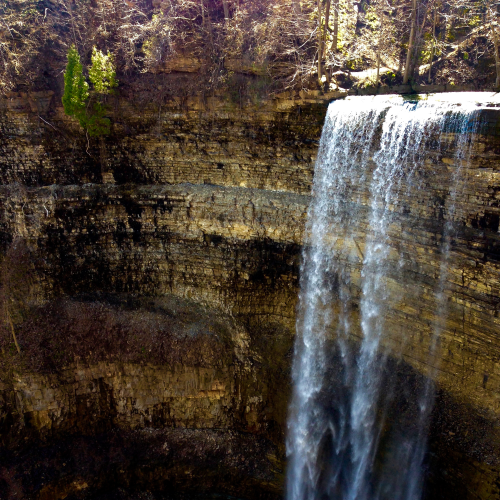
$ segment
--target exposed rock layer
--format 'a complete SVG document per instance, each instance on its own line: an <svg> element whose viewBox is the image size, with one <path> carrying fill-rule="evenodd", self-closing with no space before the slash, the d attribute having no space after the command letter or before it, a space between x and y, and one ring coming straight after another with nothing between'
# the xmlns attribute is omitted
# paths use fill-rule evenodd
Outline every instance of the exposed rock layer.
<svg viewBox="0 0 500 500"><path fill-rule="evenodd" d="M148 295L171 293L199 300L253 320L280 321L292 328L297 288L299 253L309 196L250 189L184 185L158 186L115 187L102 185L35 188L19 191L9 186L0 188L1 205L5 208L2 227L5 242L14 234L29 238L36 247L36 254L42 257L38 266L44 277L44 293L73 295L92 290L115 292L135 292Z"/></svg>

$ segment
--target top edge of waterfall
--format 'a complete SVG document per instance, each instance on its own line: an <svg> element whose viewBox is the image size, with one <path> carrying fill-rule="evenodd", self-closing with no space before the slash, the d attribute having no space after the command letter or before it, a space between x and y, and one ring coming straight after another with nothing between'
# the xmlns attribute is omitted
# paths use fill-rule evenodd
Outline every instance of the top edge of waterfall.
<svg viewBox="0 0 500 500"><path fill-rule="evenodd" d="M456 106L457 108L464 107L472 107L476 109L488 109L500 107L500 93L492 92L451 92L447 93L426 94L388 95L364 96L348 96L341 100L333 101L329 106L334 106L342 102L358 106L373 105L371 106L386 105L402 105L409 102L432 106L446 105L451 107Z"/></svg>

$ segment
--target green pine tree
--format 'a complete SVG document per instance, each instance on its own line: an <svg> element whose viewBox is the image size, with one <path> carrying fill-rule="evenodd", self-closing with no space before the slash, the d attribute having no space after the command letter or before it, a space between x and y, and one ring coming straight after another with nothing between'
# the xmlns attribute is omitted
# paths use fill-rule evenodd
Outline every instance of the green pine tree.
<svg viewBox="0 0 500 500"><path fill-rule="evenodd" d="M83 74L83 70L78 52L73 44L68 51L67 59L68 60L64 77L64 93L62 99L65 113L69 116L72 116L79 120L81 126L85 128L86 124L86 107L89 96L89 86Z"/></svg>
<svg viewBox="0 0 500 500"><path fill-rule="evenodd" d="M116 73L112 57L109 53L106 55L95 47L93 47L91 59L91 66L89 70L89 78L93 87L93 97L96 99L93 105L92 114L88 118L87 125L87 129L90 136L98 136L107 135L110 131L111 122L109 118L105 117L106 109L103 99L104 96L111 93L113 88L117 86Z"/></svg>
<svg viewBox="0 0 500 500"><path fill-rule="evenodd" d="M117 86L116 74L113 61L113 57L109 53L106 55L94 46L93 49L91 59L92 64L89 70L89 78L96 92L100 94L106 94L110 93L111 89Z"/></svg>
<svg viewBox="0 0 500 500"><path fill-rule="evenodd" d="M92 84L92 91L89 91L89 85L85 78L77 49L73 44L69 50L67 56L68 60L64 76L65 86L62 100L65 113L69 116L75 117L83 128L85 128L90 136L103 136L110 132L111 121L106 116L106 108L103 100L104 96L111 93L113 88L117 86L116 73L112 56L106 55L95 47L93 49L91 59L92 64L89 70L89 78Z"/></svg>

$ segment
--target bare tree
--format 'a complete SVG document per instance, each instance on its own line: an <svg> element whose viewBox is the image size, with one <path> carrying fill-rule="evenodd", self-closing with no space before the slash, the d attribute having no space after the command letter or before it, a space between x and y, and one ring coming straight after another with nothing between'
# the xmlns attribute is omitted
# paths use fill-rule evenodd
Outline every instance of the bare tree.
<svg viewBox="0 0 500 500"><path fill-rule="evenodd" d="M410 76L411 64L414 52L414 46L416 30L417 16L417 0L412 0L411 23L410 33L406 61L403 79L403 84L407 84Z"/></svg>
<svg viewBox="0 0 500 500"><path fill-rule="evenodd" d="M382 39L384 31L384 16L382 11L380 11L379 14L380 21L378 22L380 23L379 28L379 32L377 46L377 56L376 61L377 67L376 80L376 84L380 84L380 71L381 61L382 43Z"/></svg>
<svg viewBox="0 0 500 500"><path fill-rule="evenodd" d="M374 0L372 7L372 16L369 36L374 38L374 42L372 42L375 51L376 73L375 83L380 84L380 72L383 54L385 53L386 58L392 56L394 35L392 31L393 27L391 21L391 17L393 9L387 0Z"/></svg>
<svg viewBox="0 0 500 500"><path fill-rule="evenodd" d="M435 5L433 10L432 37L432 43L430 57L429 62L428 83L432 82L431 81L432 71L432 64L434 56L435 49L436 43L436 35L437 15L438 17L437 10L437 5Z"/></svg>
<svg viewBox="0 0 500 500"><path fill-rule="evenodd" d="M318 83L321 88L322 82L323 71L322 67L323 53L324 37L322 29L322 9L321 0L317 0L317 13L318 23L317 28L318 46L317 67Z"/></svg>
<svg viewBox="0 0 500 500"><path fill-rule="evenodd" d="M339 22L339 0L334 0L334 6L333 4L334 10L333 37L332 42L331 49L333 52L337 52L338 48L338 44Z"/></svg>
<svg viewBox="0 0 500 500"><path fill-rule="evenodd" d="M496 78L495 87L498 88L500 87L500 61L499 52L498 29L498 10L499 2L495 1L489 1L487 7L487 18L491 33L491 37L493 42L495 63L496 74Z"/></svg>
<svg viewBox="0 0 500 500"><path fill-rule="evenodd" d="M494 57L496 84L500 84L500 29L498 25L498 0L309 0L246 0L211 2L199 0L104 0L85 2L70 0L50 0L56 7L52 9L37 0L1 0L0 5L0 94L13 89L33 90L48 67L56 74L63 70L68 46L77 45L84 66L88 64L93 46L114 55L119 81L125 81L124 75L164 72L168 61L180 53L191 53L201 60L203 75L188 91L204 93L219 86L231 85L224 61L244 59L248 67L254 65L270 81L269 88L278 91L291 88L312 88L338 77L332 73L347 75L354 70L373 70L373 78L379 83L383 80L382 67L402 70L404 84L413 79L442 81L472 78L476 71L463 53L474 50L475 63L482 57ZM368 19L375 11L376 23Z"/></svg>

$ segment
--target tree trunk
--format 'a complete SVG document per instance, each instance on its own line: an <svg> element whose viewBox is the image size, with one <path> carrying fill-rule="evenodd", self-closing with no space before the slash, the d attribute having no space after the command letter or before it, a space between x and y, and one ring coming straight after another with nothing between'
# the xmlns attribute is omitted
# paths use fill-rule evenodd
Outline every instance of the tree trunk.
<svg viewBox="0 0 500 500"><path fill-rule="evenodd" d="M413 0L412 8L411 27L407 56L404 74L403 80L403 84L407 84L409 78L414 47L414 42L416 26L416 0Z"/></svg>
<svg viewBox="0 0 500 500"><path fill-rule="evenodd" d="M360 33L360 17L361 3L360 1L356 2L355 0L354 5L356 6L356 10L355 27L355 34L357 37Z"/></svg>
<svg viewBox="0 0 500 500"><path fill-rule="evenodd" d="M331 4L331 0L327 0L326 4L325 15L325 26L323 34L324 36L324 40L323 45L326 47L327 34L329 29L330 11Z"/></svg>
<svg viewBox="0 0 500 500"><path fill-rule="evenodd" d="M377 64L376 84L377 86L380 82L380 75L381 57L382 41L384 24L383 26L383 12L382 8L379 12L379 17L380 21L379 32L377 50Z"/></svg>
<svg viewBox="0 0 500 500"><path fill-rule="evenodd" d="M324 54L326 57L327 45L327 37L329 29L330 11L331 4L331 0L327 0L326 2L325 19L325 24L323 34L323 41L322 45ZM330 74L326 67L324 69L324 73L327 79L328 85L330 82Z"/></svg>
<svg viewBox="0 0 500 500"><path fill-rule="evenodd" d="M410 75L416 79L419 75L418 69L419 65L418 63L420 51L422 46L425 26L427 19L427 15L430 2L425 7L423 11L422 19L422 23L419 27L417 20L414 27L416 27L415 32L413 47L413 56L411 62ZM418 19L420 12L420 8L423 5L419 3L417 5L417 12L416 19Z"/></svg>
<svg viewBox="0 0 500 500"><path fill-rule="evenodd" d="M380 48L379 46L377 53L377 66L376 81L376 85L378 85L380 81L380 69L381 61Z"/></svg>
<svg viewBox="0 0 500 500"><path fill-rule="evenodd" d="M205 13L204 4L204 0L200 0L201 12L202 20L202 24L204 27L205 23Z"/></svg>
<svg viewBox="0 0 500 500"><path fill-rule="evenodd" d="M331 48L332 52L337 52L338 50L338 40L339 18L339 0L334 0L334 17L333 38Z"/></svg>
<svg viewBox="0 0 500 500"><path fill-rule="evenodd" d="M317 69L318 73L318 81L320 88L322 85L322 76L323 72L322 69L323 47L323 35L321 27L322 21L322 15L321 0L317 0L318 18L318 65Z"/></svg>
<svg viewBox="0 0 500 500"><path fill-rule="evenodd" d="M229 18L229 5L227 0L222 0L223 5L224 15L225 20L228 20Z"/></svg>
<svg viewBox="0 0 500 500"><path fill-rule="evenodd" d="M495 87L498 88L500 87L500 65L499 50L499 46L497 30L497 25L496 21L492 21L491 28L492 32L492 36L494 44L495 61L496 71L496 82Z"/></svg>
<svg viewBox="0 0 500 500"><path fill-rule="evenodd" d="M434 11L433 24L432 45L431 50L429 66L428 81L428 83L431 83L431 79L432 67L433 60L435 47L435 36L436 32L437 14L437 9L436 7Z"/></svg>

